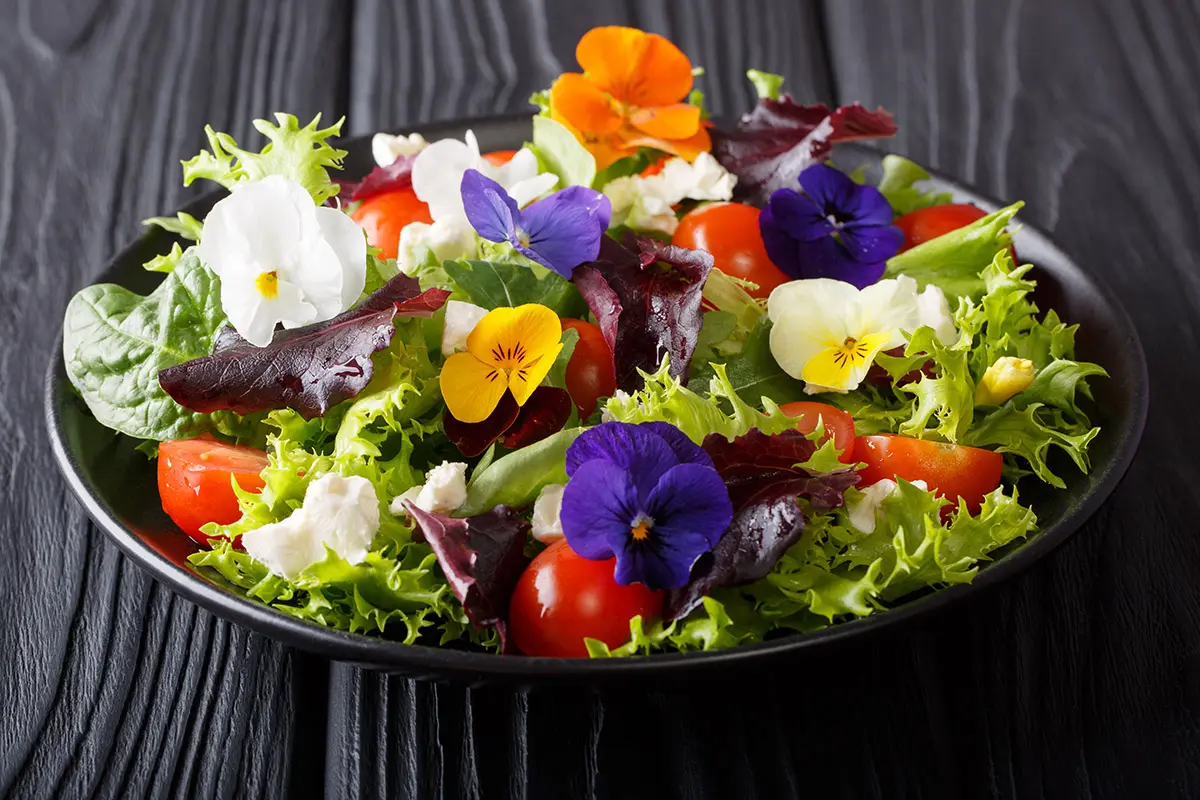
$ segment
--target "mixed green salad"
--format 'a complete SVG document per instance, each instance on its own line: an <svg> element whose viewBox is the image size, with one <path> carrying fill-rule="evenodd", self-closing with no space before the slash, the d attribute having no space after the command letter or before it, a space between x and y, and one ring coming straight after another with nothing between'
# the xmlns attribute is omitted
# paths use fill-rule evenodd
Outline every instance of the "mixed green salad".
<svg viewBox="0 0 1200 800"><path fill-rule="evenodd" d="M281 114L254 124L267 143L255 151L207 128L208 147L183 164L184 184L211 180L229 191L201 221L185 213L149 220L183 242L144 265L164 278L146 297L108 283L79 291L65 312L63 353L70 380L98 422L134 439L158 468L161 507L198 544L189 561L208 579L301 620L403 642L549 656L612 656L721 648L824 627L884 611L921 592L970 581L993 551L1037 531L1037 513L1018 498L1018 480L1064 488L1063 467L1087 472L1089 444L1099 433L1080 406L1104 368L1074 359L1075 327L1034 306L1032 266L1018 262L1009 230L1020 203L990 213L931 189L924 169L893 154L877 170L839 171L828 158L837 142L893 136L894 120L882 109L799 104L781 91L782 77L749 71L761 99L730 131L712 126L689 58L662 36L608 26L587 32L576 49L580 68L534 96L530 141L518 150L481 152L477 141L377 134L371 145L378 166L360 181L340 180L339 129Z"/></svg>

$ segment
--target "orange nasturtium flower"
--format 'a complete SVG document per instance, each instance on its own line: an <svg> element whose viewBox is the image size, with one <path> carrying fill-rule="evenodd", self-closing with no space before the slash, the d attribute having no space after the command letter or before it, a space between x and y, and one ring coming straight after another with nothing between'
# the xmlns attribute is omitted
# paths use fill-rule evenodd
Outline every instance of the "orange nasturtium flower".
<svg viewBox="0 0 1200 800"><path fill-rule="evenodd" d="M562 348L560 320L553 310L538 304L525 304L514 308L500 307L488 312L476 325L466 340L466 351L455 353L446 360L440 376L440 387L448 409L455 418L466 423L482 422L490 415L506 392L510 390L518 405L523 406L548 373Z"/></svg>
<svg viewBox="0 0 1200 800"><path fill-rule="evenodd" d="M711 141L698 107L684 102L693 85L692 64L686 55L667 39L632 28L611 26L594 28L584 35L576 47L576 58L585 73L563 73L550 89L550 110L552 118L570 128L595 157L599 169L636 152L640 146L655 148L690 160L711 149Z"/></svg>

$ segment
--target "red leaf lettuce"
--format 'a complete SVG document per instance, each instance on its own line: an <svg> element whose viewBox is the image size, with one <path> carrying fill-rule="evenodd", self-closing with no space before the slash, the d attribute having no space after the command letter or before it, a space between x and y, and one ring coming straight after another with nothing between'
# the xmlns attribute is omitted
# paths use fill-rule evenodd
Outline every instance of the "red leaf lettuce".
<svg viewBox="0 0 1200 800"><path fill-rule="evenodd" d="M777 100L762 98L752 111L742 116L735 131L712 130L713 152L723 167L738 176L736 191L739 198L762 205L776 188L795 187L798 176L808 165L827 158L834 143L838 142L894 136L897 130L891 115L882 108L872 111L857 103L832 110L824 104L806 105L798 104L786 93Z"/></svg>
<svg viewBox="0 0 1200 800"><path fill-rule="evenodd" d="M417 155L400 156L389 166L376 166L359 182L338 180L339 192L337 196L342 203L362 201L384 193L405 189L411 187L411 170Z"/></svg>
<svg viewBox="0 0 1200 800"><path fill-rule="evenodd" d="M495 627L500 635L502 652L508 650L507 631L507 613L513 590L528 561L524 553L524 546L530 525L513 509L502 505L482 514L460 519L421 510L409 501L404 505L412 516L425 540L433 550L449 585L473 624L478 628Z"/></svg>
<svg viewBox="0 0 1200 800"><path fill-rule="evenodd" d="M328 321L290 330L277 330L271 344L261 348L251 345L228 327L216 339L213 354L161 370L158 375L160 385L180 405L203 414L227 409L242 415L289 406L308 419L324 414L333 406L360 393L368 384L374 372L372 353L389 346L395 329L395 317L428 317L445 303L450 293L436 288L421 293L418 280L400 274L366 299L363 303Z"/></svg>
<svg viewBox="0 0 1200 800"><path fill-rule="evenodd" d="M654 239L627 233L621 242L604 236L598 258L577 267L573 274L573 281L596 318L613 356L617 387L628 392L639 390L643 382L637 371L655 372L665 355L670 355L670 374L685 383L702 323L701 292L713 264L713 257L707 252L671 246Z"/></svg>
<svg viewBox="0 0 1200 800"><path fill-rule="evenodd" d="M493 412L485 419L477 423L466 423L457 419L448 410L443 413L443 428L447 437L459 450L462 455L469 458L482 454L493 442L499 440L505 448L514 450L535 443L562 429L570 417L572 408L570 396L565 390L553 387L543 386L536 389L524 405L519 408L511 394L506 392Z"/></svg>
<svg viewBox="0 0 1200 800"><path fill-rule="evenodd" d="M842 506L845 490L859 482L858 474L850 468L824 473L807 470L800 465L813 456L817 446L797 429L771 435L752 429L731 441L718 434L709 434L702 445L727 486L734 509L733 520L711 553L705 555L694 567L688 585L667 594L664 603L664 618L670 620L685 616L699 605L704 595L714 588L750 583L767 575L785 551L799 539L806 520L797 498L806 498L817 511Z"/></svg>

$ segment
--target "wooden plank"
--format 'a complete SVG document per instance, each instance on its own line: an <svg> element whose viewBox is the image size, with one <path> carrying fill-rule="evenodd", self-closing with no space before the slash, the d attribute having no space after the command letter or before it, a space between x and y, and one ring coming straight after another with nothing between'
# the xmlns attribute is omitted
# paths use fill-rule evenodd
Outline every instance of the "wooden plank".
<svg viewBox="0 0 1200 800"><path fill-rule="evenodd" d="M1115 289L1139 328L1149 363L1154 405L1139 459L1114 497L1083 531L1031 573L933 628L915 647L924 668L939 676L956 676L931 697L945 723L937 738L942 760L998 796L1091 797L1171 797L1195 795L1200 779L1195 757L1200 738L1193 720L1197 705L1195 653L1200 643L1200 541L1195 537L1200 466L1195 457L1194 399L1200 388L1195 320L1200 317L1200 229L1194 224L1200 189L1200 158L1194 122L1200 114L1200 65L1194 46L1200 27L1194 3L1054 2L876 4L859 0L826 2L832 60L840 99L885 104L902 126L896 149L1008 199L1026 199L1025 219L1051 230L1064 249Z"/></svg>
<svg viewBox="0 0 1200 800"><path fill-rule="evenodd" d="M743 785L759 788L761 797L787 796L774 790L791 785L775 768L782 744L757 738L752 747L703 717L694 696L663 697L646 706L640 696L594 695L580 689L518 693L505 689L430 685L333 664L326 796L342 798L363 797L592 796L703 796L719 785L734 793ZM530 93L546 87L561 71L575 69L574 44L587 29L600 24L628 24L667 35L707 71L698 83L715 115L737 114L751 106L754 91L743 75L752 66L784 74L797 97L831 99L815 5L757 0L739 3L662 0L596 5L488 0L412 0L403 4L365 0L355 6L350 95L350 128L357 133L411 126L423 121L523 112ZM665 746L675 760L632 788L626 781L636 770L653 768ZM739 749L735 769L719 750L725 745Z"/></svg>
<svg viewBox="0 0 1200 800"><path fill-rule="evenodd" d="M42 421L42 379L59 327L59 317L71 293L94 280L105 260L141 229L137 220L172 209L184 199L177 162L201 147L205 122L249 138L251 119L278 108L299 114L340 113L345 103L338 69L348 38L346 7L338 2L215 2L170 4L131 0L12 0L0 9L0 298L0 474L4 496L0 527L4 566L0 573L0 795L51 797L226 796L285 797L293 761L319 781L322 741L300 726L312 703L292 686L314 671L320 688L322 668L271 642L211 617L152 581L118 553L71 498L53 463ZM323 725L323 701L317 700L317 726Z"/></svg>

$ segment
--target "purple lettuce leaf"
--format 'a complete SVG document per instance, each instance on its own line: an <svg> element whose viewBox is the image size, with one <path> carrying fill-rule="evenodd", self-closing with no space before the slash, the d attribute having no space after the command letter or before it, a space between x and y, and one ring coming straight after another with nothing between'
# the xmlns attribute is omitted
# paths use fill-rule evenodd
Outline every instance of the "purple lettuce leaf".
<svg viewBox="0 0 1200 800"><path fill-rule="evenodd" d="M799 431L789 430L772 436L753 429L731 441L715 433L706 437L703 446L727 486L734 509L734 518L714 549L697 563L686 586L668 593L664 601L664 619L671 620L685 616L700 604L702 598L713 589L753 582L768 574L785 551L799 539L806 520L796 497L806 498L819 511L843 505L845 490L858 483L858 475L851 467L823 474L796 466L812 457L817 446Z"/></svg>
<svg viewBox="0 0 1200 800"><path fill-rule="evenodd" d="M737 198L761 205L765 204L771 193L780 188L796 188L798 175L807 167L828 157L833 143L894 136L897 130L891 115L882 108L872 111L857 103L832 109L823 104L801 105L785 94L777 100L762 98L752 111L742 116L735 131L712 130L713 153L723 166L738 177L736 189Z"/></svg>
<svg viewBox="0 0 1200 800"><path fill-rule="evenodd" d="M411 187L411 171L416 154L409 156L400 156L390 165L381 167L377 166L359 182L337 180L339 187L338 199L343 203L362 201L380 194L405 189Z"/></svg>
<svg viewBox="0 0 1200 800"><path fill-rule="evenodd" d="M249 343L228 327L217 336L213 354L159 371L159 384L180 405L203 414L228 409L242 415L289 406L310 420L365 389L373 374L372 354L388 346L394 333L396 317L427 317L443 306L450 293L438 288L420 292L419 282L402 274L388 282L359 305L330 320L294 329L277 331L270 345L260 348Z"/></svg>
<svg viewBox="0 0 1200 800"><path fill-rule="evenodd" d="M481 455L492 443L499 441L506 448L515 450L537 442L562 429L570 417L572 406L569 394L565 390L553 387L543 386L536 389L524 405L519 407L510 393L505 393L491 414L485 419L476 423L461 422L447 410L443 414L443 429L446 436L459 450L462 455L469 458Z"/></svg>
<svg viewBox="0 0 1200 800"><path fill-rule="evenodd" d="M605 236L597 260L580 265L574 272L573 281L596 318L612 353L618 388L630 392L640 389L643 384L637 370L652 372L658 368L664 355L670 355L670 374L685 383L702 322L701 291L714 262L707 252L682 248L627 232L621 242Z"/></svg>
<svg viewBox="0 0 1200 800"><path fill-rule="evenodd" d="M478 628L495 627L500 635L502 652L508 651L507 616L510 600L518 580L529 560L523 551L530 526L515 510L502 505L482 514L460 519L424 511L406 500L405 507L412 516L425 540L433 550L450 587L474 626Z"/></svg>

